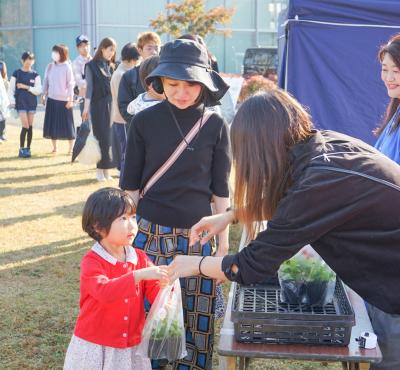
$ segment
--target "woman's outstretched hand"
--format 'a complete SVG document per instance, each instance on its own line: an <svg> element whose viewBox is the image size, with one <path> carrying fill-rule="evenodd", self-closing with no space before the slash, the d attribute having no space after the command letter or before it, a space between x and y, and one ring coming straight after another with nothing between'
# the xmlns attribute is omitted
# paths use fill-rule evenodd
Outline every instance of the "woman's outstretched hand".
<svg viewBox="0 0 400 370"><path fill-rule="evenodd" d="M168 267L168 274L171 281L173 281L178 278L183 277L194 276L199 274L199 270L198 268L201 257L197 256L178 255L174 259L172 263Z"/></svg>
<svg viewBox="0 0 400 370"><path fill-rule="evenodd" d="M234 219L234 211L230 211L220 214L218 214L202 218L202 219L191 228L189 245L193 245L197 242L200 242L201 245L203 245L209 241L212 237L219 233L227 227Z"/></svg>

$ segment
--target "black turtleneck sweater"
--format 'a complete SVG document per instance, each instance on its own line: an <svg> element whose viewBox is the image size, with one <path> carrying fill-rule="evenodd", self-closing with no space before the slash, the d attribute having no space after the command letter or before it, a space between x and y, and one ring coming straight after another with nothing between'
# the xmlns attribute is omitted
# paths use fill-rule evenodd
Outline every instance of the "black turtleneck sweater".
<svg viewBox="0 0 400 370"><path fill-rule="evenodd" d="M213 194L219 197L229 197L228 181L230 169L230 150L227 126L219 115L214 113L200 131L197 138L192 141L193 151L185 150L168 171L153 186L139 202L137 212L142 217L152 222L160 225L181 228L189 228L201 218L211 214L210 201ZM202 106L188 108L181 110L165 101L136 114L129 129L128 135L125 165L121 182L121 188L128 190L142 189L150 178L164 163L182 141L182 137L174 122L168 105L172 108L184 136L187 134L202 114Z"/></svg>

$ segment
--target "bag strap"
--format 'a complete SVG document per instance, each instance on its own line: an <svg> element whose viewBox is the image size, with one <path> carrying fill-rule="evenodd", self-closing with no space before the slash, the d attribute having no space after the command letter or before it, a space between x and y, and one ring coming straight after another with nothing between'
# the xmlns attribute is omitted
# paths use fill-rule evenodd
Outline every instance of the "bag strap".
<svg viewBox="0 0 400 370"><path fill-rule="evenodd" d="M193 140L199 130L204 127L210 117L214 113L211 111L205 111L204 115L194 124L192 128L186 136L180 143L176 149L160 168L154 173L143 188L139 195L142 199L149 190L168 170L176 161L186 148L189 143ZM198 126L203 118L203 120L200 129Z"/></svg>

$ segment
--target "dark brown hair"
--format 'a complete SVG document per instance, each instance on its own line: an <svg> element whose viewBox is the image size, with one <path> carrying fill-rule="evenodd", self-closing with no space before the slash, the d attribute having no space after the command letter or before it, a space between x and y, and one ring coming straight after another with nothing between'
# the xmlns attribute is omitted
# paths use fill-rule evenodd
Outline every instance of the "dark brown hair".
<svg viewBox="0 0 400 370"><path fill-rule="evenodd" d="M113 56L110 61L110 65L114 68L115 66L116 50L117 46L116 42L113 38L109 37L107 37L102 39L96 50L93 60L97 61L104 60L102 50L112 46L116 49Z"/></svg>
<svg viewBox="0 0 400 370"><path fill-rule="evenodd" d="M130 213L134 214L136 210L133 200L128 193L120 189L107 187L98 190L90 195L85 204L82 216L82 227L85 232L96 241L100 241L105 236L100 233L108 234L110 230L112 222L125 213Z"/></svg>
<svg viewBox="0 0 400 370"><path fill-rule="evenodd" d="M58 52L60 54L60 58L59 62L62 63L68 60L69 56L69 50L67 46L63 44L57 44L53 46L52 51Z"/></svg>
<svg viewBox="0 0 400 370"><path fill-rule="evenodd" d="M146 59L140 64L139 71L139 75L140 81L142 85L145 89L146 91L148 90L148 86L145 81L146 77L157 67L159 63L159 59L160 59L158 55L156 55L150 57Z"/></svg>
<svg viewBox="0 0 400 370"><path fill-rule="evenodd" d="M237 211L236 217L246 226L249 233L249 238L254 238L257 228L253 223L271 219L280 201L291 183L290 157L289 152L293 145L309 137L313 126L309 115L301 105L287 93L279 89L275 89L268 92L255 95L244 102L238 111L231 126L231 135L233 162L235 170L234 204Z"/></svg>
<svg viewBox="0 0 400 370"><path fill-rule="evenodd" d="M389 41L389 42L381 47L378 54L379 61L382 63L385 56L388 52L396 66L400 69L400 34L395 34ZM374 131L375 135L379 136L383 131L387 125L390 121L397 109L400 103L400 100L397 98L391 98L387 108L384 120L382 125ZM393 126L391 132L393 132L399 127L400 123L400 114Z"/></svg>

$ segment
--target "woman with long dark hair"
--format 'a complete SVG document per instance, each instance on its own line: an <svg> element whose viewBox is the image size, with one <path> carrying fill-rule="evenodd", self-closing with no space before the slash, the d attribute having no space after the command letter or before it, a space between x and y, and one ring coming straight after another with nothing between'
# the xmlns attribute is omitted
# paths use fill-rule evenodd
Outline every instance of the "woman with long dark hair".
<svg viewBox="0 0 400 370"><path fill-rule="evenodd" d="M98 181L103 181L111 179L109 172L110 169L115 167L110 154L112 129L111 126L111 108L112 100L111 87L110 83L112 74L115 68L116 43L114 39L106 37L100 43L92 60L85 65L85 75L87 86L84 109L82 115L82 120L85 121L89 118L89 111L92 124L93 133L99 142L101 153L101 159L97 164L96 177Z"/></svg>
<svg viewBox="0 0 400 370"><path fill-rule="evenodd" d="M381 47L378 56L382 66L381 75L382 81L384 82L390 101L388 105L383 125L375 131L379 136L375 146L379 150L400 165L400 132L399 128L400 122L400 40L400 34L397 34L390 39L388 43Z"/></svg>
<svg viewBox="0 0 400 370"><path fill-rule="evenodd" d="M333 131L319 131L314 129L310 117L298 102L284 91L277 89L250 98L242 104L231 126L231 137L235 179L234 209L221 214L204 218L192 227L190 246L199 240L202 244L236 219L245 225L252 240L237 254L218 257L177 256L171 266L171 274L173 278L200 274L219 279L225 278L243 284L257 283L275 275L281 264L299 251L303 246L310 244L330 266L344 282L366 300L370 317L383 354L382 364L373 364L371 369L400 369L400 295L396 293L400 282L399 266L400 262L400 167L395 163L364 142ZM254 223L268 219L267 229L257 234Z"/></svg>

